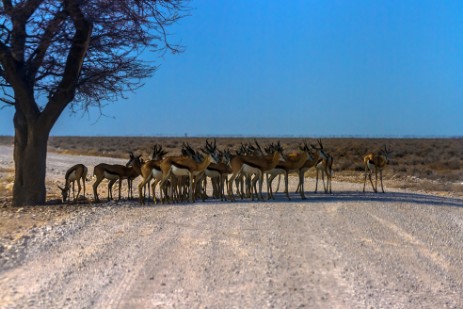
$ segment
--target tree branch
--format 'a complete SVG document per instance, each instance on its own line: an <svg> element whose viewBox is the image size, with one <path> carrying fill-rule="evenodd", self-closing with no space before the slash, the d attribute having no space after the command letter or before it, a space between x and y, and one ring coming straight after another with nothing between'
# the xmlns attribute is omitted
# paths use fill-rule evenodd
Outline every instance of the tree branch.
<svg viewBox="0 0 463 309"><path fill-rule="evenodd" d="M64 0L64 10L71 18L76 30L73 38L72 43L66 62L63 77L58 86L57 91L53 93L41 116L42 120L47 127L51 128L67 105L74 97L78 80L84 59L88 49L93 27L92 22L86 19L80 7L82 1L76 0Z"/></svg>
<svg viewBox="0 0 463 309"><path fill-rule="evenodd" d="M37 47L31 55L28 60L29 66L29 72L33 80L37 73L40 67L43 63L44 58L48 49L52 43L53 39L59 30L59 26L65 19L67 15L64 11L61 11L54 16L54 17L48 24L45 30Z"/></svg>
<svg viewBox="0 0 463 309"><path fill-rule="evenodd" d="M22 78L21 73L18 69L17 61L13 57L8 47L4 43L0 41L0 61L2 65L3 69L2 76L15 90L15 96L19 99L14 101L19 103L14 105L19 108L25 116L33 116L38 115L39 111L38 107L34 100L33 94L28 91L27 92L28 86L25 80Z"/></svg>
<svg viewBox="0 0 463 309"><path fill-rule="evenodd" d="M13 86L16 85L20 85L21 83L21 79L17 71L16 70L17 67L15 59L13 58L10 50L9 47L2 42L0 40L0 62L2 66L2 75L8 83L12 84Z"/></svg>
<svg viewBox="0 0 463 309"><path fill-rule="evenodd" d="M11 106L15 106L15 103L12 101L6 99L2 97L0 97L0 101L2 101L2 102ZM5 107L6 106L4 106L0 108L1 109Z"/></svg>
<svg viewBox="0 0 463 309"><path fill-rule="evenodd" d="M2 1L4 8L5 13L9 15L10 16L12 15L13 9L12 3L11 0L2 0Z"/></svg>
<svg viewBox="0 0 463 309"><path fill-rule="evenodd" d="M17 5L12 11L12 15L13 33L11 43L11 51L14 58L18 61L23 62L24 60L24 55L26 39L26 24L28 20L31 16L37 9L44 0L30 0Z"/></svg>
<svg viewBox="0 0 463 309"><path fill-rule="evenodd" d="M178 14L187 0L121 0L113 1L91 0L62 0L58 1L42 0L0 0L0 40L3 44L0 48L0 84L9 84L13 87L17 108L26 114L38 116L43 125L51 127L68 104L72 104L86 111L89 106L103 106L105 101L113 101L124 96L124 92L136 89L142 85L141 80L151 75L157 68L154 62L140 60L141 51L145 50L168 51L177 52L180 48L170 43L167 28L185 15ZM47 102L41 110L34 98L41 98L40 102Z"/></svg>

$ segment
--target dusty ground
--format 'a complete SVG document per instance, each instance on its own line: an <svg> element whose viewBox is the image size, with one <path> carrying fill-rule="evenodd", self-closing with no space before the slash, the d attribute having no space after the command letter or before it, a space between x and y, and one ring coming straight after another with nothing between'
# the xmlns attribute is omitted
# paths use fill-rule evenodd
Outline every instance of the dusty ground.
<svg viewBox="0 0 463 309"><path fill-rule="evenodd" d="M312 194L303 202L294 194L290 203L280 194L275 201L256 203L249 202L225 203L210 200L203 203L141 207L134 201L11 209L4 201L0 219L0 308L300 308L463 308L463 200L452 195L440 196L389 188L386 194L361 193L362 184L346 182L333 182L334 195ZM91 157L49 154L48 165L49 192L56 192L55 183L60 183L66 169L77 162L88 164L90 172L98 162L125 161ZM11 147L0 146L0 168L7 168L11 162ZM309 180L307 188L313 191L313 180ZM91 187L88 183L86 196L90 198ZM290 186L295 187L294 178Z"/></svg>

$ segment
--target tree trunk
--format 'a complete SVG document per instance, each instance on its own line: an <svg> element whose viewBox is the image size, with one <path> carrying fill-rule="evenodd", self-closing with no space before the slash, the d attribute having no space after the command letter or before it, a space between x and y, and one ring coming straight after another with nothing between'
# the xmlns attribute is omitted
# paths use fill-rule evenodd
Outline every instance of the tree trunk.
<svg viewBox="0 0 463 309"><path fill-rule="evenodd" d="M27 119L17 110L14 117L15 134L14 143L15 179L13 190L13 206L19 206L45 204L46 198L46 189L45 185L46 167L47 143L50 130L43 126L38 125L37 118Z"/></svg>

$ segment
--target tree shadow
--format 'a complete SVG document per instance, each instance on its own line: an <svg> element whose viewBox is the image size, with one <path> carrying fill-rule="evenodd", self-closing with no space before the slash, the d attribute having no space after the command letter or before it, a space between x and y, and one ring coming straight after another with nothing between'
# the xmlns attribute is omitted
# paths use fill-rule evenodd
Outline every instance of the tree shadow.
<svg viewBox="0 0 463 309"><path fill-rule="evenodd" d="M437 206L446 206L463 207L463 199L447 197L416 193L408 192L393 192L379 193L351 191L338 191L331 194L307 192L305 193L306 199L302 200L299 195L294 193L290 195L291 199L290 202L283 193L277 193L274 200L271 202L284 203L292 202L299 203L315 203L338 202L360 202L391 203L407 203L428 205Z"/></svg>
<svg viewBox="0 0 463 309"><path fill-rule="evenodd" d="M200 199L193 203L186 201L165 204L159 203L155 204L152 200L145 200L145 205L140 205L138 198L107 201L107 199L97 203L90 200L84 201L79 201L79 203L69 204L67 206L116 207L158 208L168 206L174 206L185 207L198 205L219 204L228 204L231 206L238 204L274 203L283 204L306 204L321 203L344 202L348 203L357 202L370 202L387 204L388 203L405 203L438 206L444 206L463 207L463 199L408 192L392 192L380 193L353 191L337 191L332 194L305 192L306 199L301 199L300 194L295 192L290 193L291 200L288 200L285 194L281 192L274 193L275 199L267 200L265 193L263 201L256 199L244 198L236 197L236 201L221 201L217 199L208 198L204 202ZM67 204L62 204L57 200L46 205L56 205L65 206Z"/></svg>

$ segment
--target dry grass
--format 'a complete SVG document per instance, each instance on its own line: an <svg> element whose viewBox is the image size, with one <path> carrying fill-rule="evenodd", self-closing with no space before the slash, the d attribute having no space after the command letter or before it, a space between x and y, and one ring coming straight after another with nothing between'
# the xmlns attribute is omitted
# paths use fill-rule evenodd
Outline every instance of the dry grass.
<svg viewBox="0 0 463 309"><path fill-rule="evenodd" d="M0 166L0 196L5 197L7 197L11 196L13 182L14 180L14 169L12 168L1 168Z"/></svg>
<svg viewBox="0 0 463 309"><path fill-rule="evenodd" d="M357 181L363 181L363 156L369 152L374 152L386 145L393 150L389 166L384 170L384 179L397 181L399 187L417 188L439 191L463 192L463 171L463 138L403 138L399 139L381 138L324 138L323 143L326 150L335 158L334 163L335 176L339 179L346 179ZM140 154L145 158L149 158L153 145L159 143L172 154L178 154L183 142L188 142L194 147L204 146L205 138L159 137L49 137L49 151L64 153L94 155L126 158L129 151ZM271 142L281 141L284 148L288 150L296 150L304 139L311 143L316 143L315 138L258 138L259 144L264 145ZM237 149L242 142L253 142L253 138L230 138L217 138L217 144L219 148L226 148ZM12 144L12 137L0 137L0 144ZM416 182L417 178L422 181Z"/></svg>

